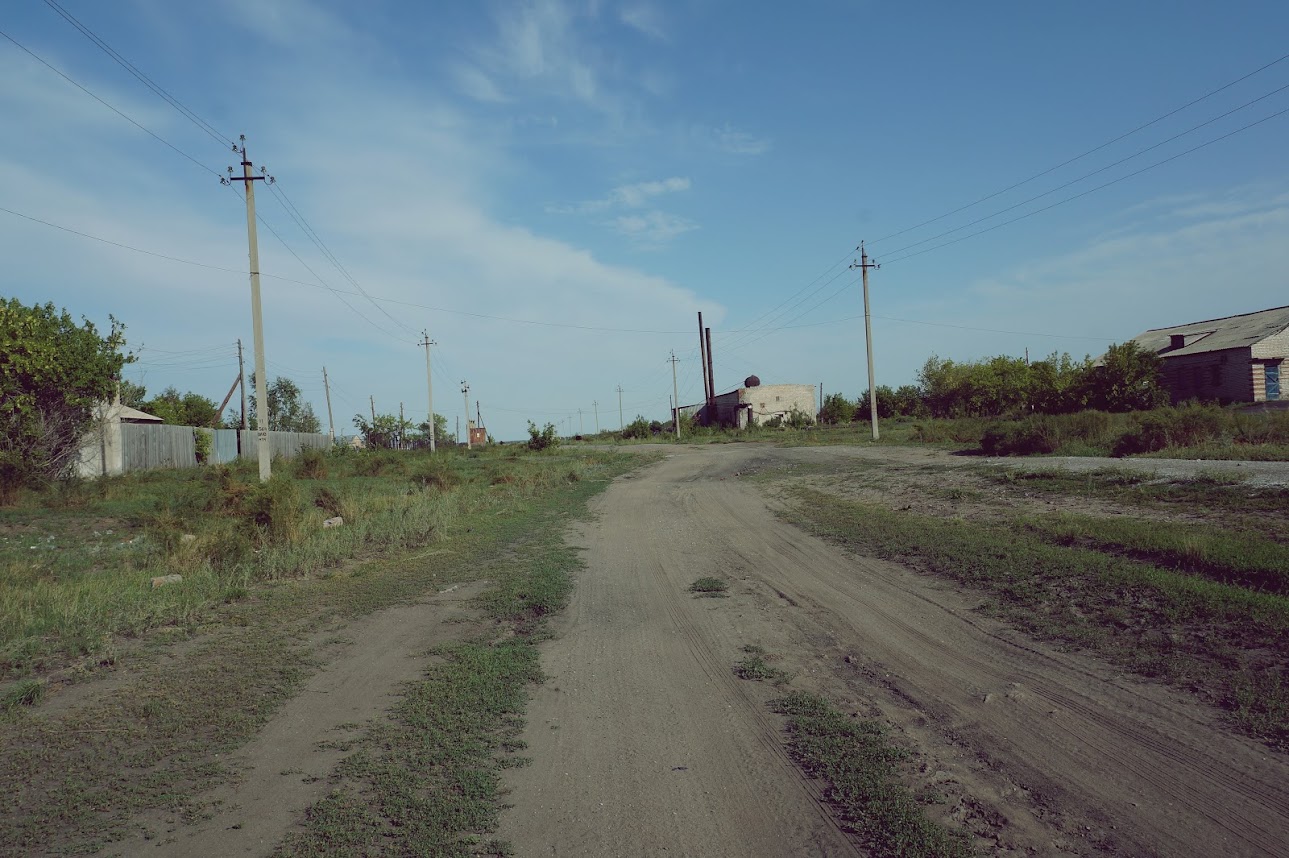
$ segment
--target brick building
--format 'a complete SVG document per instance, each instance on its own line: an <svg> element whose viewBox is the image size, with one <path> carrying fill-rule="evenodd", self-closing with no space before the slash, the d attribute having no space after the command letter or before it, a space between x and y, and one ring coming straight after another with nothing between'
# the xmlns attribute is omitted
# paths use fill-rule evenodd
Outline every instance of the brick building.
<svg viewBox="0 0 1289 858"><path fill-rule="evenodd" d="M1157 353L1162 359L1163 383L1174 403L1194 398L1222 402L1265 402L1285 399L1281 379L1282 367L1289 352L1289 310L1288 306L1251 313L1150 330L1135 337L1135 342L1144 349Z"/></svg>

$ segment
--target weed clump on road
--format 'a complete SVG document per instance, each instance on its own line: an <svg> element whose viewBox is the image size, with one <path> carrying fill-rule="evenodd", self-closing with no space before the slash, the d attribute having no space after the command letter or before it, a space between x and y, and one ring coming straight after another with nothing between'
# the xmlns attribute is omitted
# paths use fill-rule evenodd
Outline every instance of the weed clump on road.
<svg viewBox="0 0 1289 858"><path fill-rule="evenodd" d="M837 809L844 823L864 840L870 854L879 858L969 858L974 854L964 833L952 831L926 818L913 794L897 780L896 764L907 754L887 741L879 724L847 717L819 696L795 691L776 703L777 710L788 717L790 753L808 775L825 779L829 784L826 797Z"/></svg>
<svg viewBox="0 0 1289 858"><path fill-rule="evenodd" d="M701 597L724 597L729 587L728 582L718 578L707 576L696 580L689 586L689 591Z"/></svg>

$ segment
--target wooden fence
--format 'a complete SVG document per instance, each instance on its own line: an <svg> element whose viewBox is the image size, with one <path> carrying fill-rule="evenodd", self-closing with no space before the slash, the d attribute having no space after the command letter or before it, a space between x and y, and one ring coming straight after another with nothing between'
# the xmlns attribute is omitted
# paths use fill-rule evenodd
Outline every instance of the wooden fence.
<svg viewBox="0 0 1289 858"><path fill-rule="evenodd" d="M120 470L110 461L109 472L115 473L158 468L194 467L198 465L194 432L206 432L212 443L208 461L213 464L228 464L240 457L252 461L258 461L257 434L254 430L219 429L215 430L160 424L120 423ZM328 449L333 445L327 434L271 431L269 437L271 455L276 458L291 459L298 455L302 448ZM86 474L91 476L101 472L100 468L89 467Z"/></svg>

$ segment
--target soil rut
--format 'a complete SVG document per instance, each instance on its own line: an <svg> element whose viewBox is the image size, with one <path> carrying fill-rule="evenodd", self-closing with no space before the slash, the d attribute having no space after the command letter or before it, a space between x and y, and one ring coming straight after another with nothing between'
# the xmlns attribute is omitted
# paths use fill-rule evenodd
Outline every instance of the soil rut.
<svg viewBox="0 0 1289 858"><path fill-rule="evenodd" d="M637 477L617 482L598 502L598 519L584 530L588 567L543 659L551 680L534 698L527 736L535 764L510 776L513 806L502 827L521 855L852 855L854 847L819 802L818 787L803 780L783 755L778 723L765 705L775 690L734 678L730 669L748 642L784 653L782 665L796 672L791 686L817 690L892 723L923 757L931 781L952 786L956 796L943 811L977 836L977 845L996 854L1284 855L1289 829L1289 759L1218 727L1214 713L1171 690L1137 680L1084 655L1059 652L978 614L972 596L893 564L847 554L777 519L759 493L736 476L760 460L803 458L798 451L711 446L681 450ZM729 599L694 599L684 590L693 579L710 573L740 581Z"/></svg>

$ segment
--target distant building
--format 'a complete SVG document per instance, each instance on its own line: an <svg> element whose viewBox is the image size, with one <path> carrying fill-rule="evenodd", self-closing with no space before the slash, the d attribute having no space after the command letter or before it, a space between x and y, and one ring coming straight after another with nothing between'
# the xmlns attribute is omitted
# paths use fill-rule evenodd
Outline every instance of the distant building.
<svg viewBox="0 0 1289 858"><path fill-rule="evenodd" d="M1154 352L1162 359L1162 382L1174 403L1196 398L1224 403L1277 401L1282 399L1281 370L1289 351L1289 310L1289 306L1251 313L1150 330L1133 339L1143 349Z"/></svg>
<svg viewBox="0 0 1289 858"><path fill-rule="evenodd" d="M809 384L778 384L739 388L715 397L710 408L705 404L681 406L680 415L694 417L703 425L718 425L745 429L750 425L761 426L779 416L785 419L795 410L805 414L813 423L817 417L816 387Z"/></svg>
<svg viewBox="0 0 1289 858"><path fill-rule="evenodd" d="M122 424L139 424L160 425L164 422L162 418L141 411L115 401L110 403L103 402L93 410L95 421L94 428L82 439L79 458L75 469L78 476L90 478L106 475L121 474L124 470Z"/></svg>

